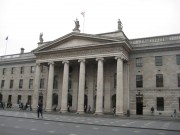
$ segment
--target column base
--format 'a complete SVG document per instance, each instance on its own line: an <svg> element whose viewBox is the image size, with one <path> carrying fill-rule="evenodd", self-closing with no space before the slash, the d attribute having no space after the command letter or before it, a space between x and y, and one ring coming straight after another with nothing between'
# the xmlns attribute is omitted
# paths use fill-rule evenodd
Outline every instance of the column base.
<svg viewBox="0 0 180 135"><path fill-rule="evenodd" d="M46 112L51 112L53 110L51 109L45 109Z"/></svg>
<svg viewBox="0 0 180 135"><path fill-rule="evenodd" d="M92 115L103 115L105 113L101 112L96 112Z"/></svg>
<svg viewBox="0 0 180 135"><path fill-rule="evenodd" d="M60 110L60 113L67 113L67 110Z"/></svg>
<svg viewBox="0 0 180 135"><path fill-rule="evenodd" d="M84 114L84 111L77 111L76 114Z"/></svg>
<svg viewBox="0 0 180 135"><path fill-rule="evenodd" d="M121 112L116 112L116 116L123 116L125 115Z"/></svg>

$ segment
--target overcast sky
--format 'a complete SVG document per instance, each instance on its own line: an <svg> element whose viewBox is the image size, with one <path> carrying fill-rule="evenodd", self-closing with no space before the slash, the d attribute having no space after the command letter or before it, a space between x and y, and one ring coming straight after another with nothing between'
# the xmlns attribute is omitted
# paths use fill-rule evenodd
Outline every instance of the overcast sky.
<svg viewBox="0 0 180 135"><path fill-rule="evenodd" d="M117 22L119 18L123 24L123 30L127 37L130 39L162 35L175 34L180 33L180 0L0 0L0 56L5 54L6 43L7 46L6 54L15 54L20 52L20 48L24 47L25 52L29 52L37 47L37 43L39 42L39 34L43 32L44 41L49 41L54 40L58 38L71 32L74 27L74 21L77 17L80 22L80 29L83 33L83 17L81 14L81 12L85 11L85 18L84 33L95 34L116 31L117 29ZM8 40L5 40L7 36L8 36Z"/></svg>

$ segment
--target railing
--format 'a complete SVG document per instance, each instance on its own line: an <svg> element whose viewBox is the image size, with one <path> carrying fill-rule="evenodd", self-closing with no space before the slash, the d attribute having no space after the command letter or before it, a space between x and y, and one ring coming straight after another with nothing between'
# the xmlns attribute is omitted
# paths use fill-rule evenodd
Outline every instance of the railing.
<svg viewBox="0 0 180 135"><path fill-rule="evenodd" d="M180 34L175 34L177 35L169 35L165 36L151 37L147 38L135 39L130 40L130 44L133 44L131 45L136 44L143 44L150 43L163 42L176 40L180 40Z"/></svg>
<svg viewBox="0 0 180 135"><path fill-rule="evenodd" d="M34 54L32 53L24 53L22 54L18 54L8 55L0 56L0 61L3 60L10 59L23 57L21 58L30 57L34 56Z"/></svg>

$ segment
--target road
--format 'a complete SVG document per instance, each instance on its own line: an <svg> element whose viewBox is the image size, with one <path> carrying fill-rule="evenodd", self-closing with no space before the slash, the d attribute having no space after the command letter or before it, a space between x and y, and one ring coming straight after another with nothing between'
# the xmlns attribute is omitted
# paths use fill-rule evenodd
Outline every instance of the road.
<svg viewBox="0 0 180 135"><path fill-rule="evenodd" d="M81 124L68 122L48 121L41 119L28 119L12 117L8 117L0 116L0 134L3 135L51 135L49 134L56 135L112 135L110 134L117 135L166 135L179 135L180 133L180 132L163 130L158 130L137 128L121 127L116 127L104 125L95 125Z"/></svg>
<svg viewBox="0 0 180 135"><path fill-rule="evenodd" d="M179 119L161 120L156 120L155 118L150 120L126 118L114 117L110 116L106 118L102 117L83 115L62 114L58 113L45 113L43 119L38 119L36 113L23 111L0 110L0 135L7 135L16 134L16 131L18 135L23 134L31 135L30 134L36 135L34 134L52 134L75 135L79 135L84 134L88 135L99 134L97 135L106 134L118 134L118 135L122 134L126 135L131 134L157 134L165 135L165 134L169 135L180 134L180 123Z"/></svg>

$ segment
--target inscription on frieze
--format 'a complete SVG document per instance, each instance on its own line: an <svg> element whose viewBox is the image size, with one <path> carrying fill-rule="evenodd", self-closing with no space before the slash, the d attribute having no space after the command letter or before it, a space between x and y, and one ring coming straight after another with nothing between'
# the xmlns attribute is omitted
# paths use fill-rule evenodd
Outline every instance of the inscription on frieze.
<svg viewBox="0 0 180 135"><path fill-rule="evenodd" d="M119 47L110 47L112 48L108 47L104 48L90 49L85 50L67 51L63 50L65 51L58 51L55 53L48 53L48 52L45 54L39 54L37 57L38 60L50 59L61 58L69 57L84 56L91 55L102 54L115 53L120 52L122 51L122 47L118 46Z"/></svg>

